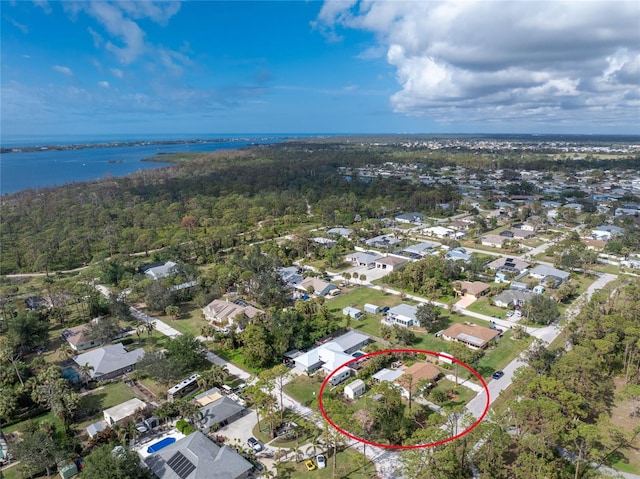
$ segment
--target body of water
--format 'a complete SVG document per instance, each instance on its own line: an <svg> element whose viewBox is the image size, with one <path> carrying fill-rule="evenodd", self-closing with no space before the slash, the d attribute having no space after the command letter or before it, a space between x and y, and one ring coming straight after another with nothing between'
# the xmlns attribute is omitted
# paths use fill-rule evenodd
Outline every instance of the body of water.
<svg viewBox="0 0 640 479"><path fill-rule="evenodd" d="M170 163L154 162L146 162L141 160L161 155L182 152L208 152L217 150L242 148L256 144L268 144L282 142L285 138L263 137L252 139L247 138L224 141L214 141L206 143L192 143L163 145L159 144L151 145L86 148L74 150L49 150L29 152L13 152L0 155L0 193L9 194L31 188L58 186L74 182L89 181L111 176L123 176L145 169L153 169L170 165ZM83 144L71 139L65 142L53 141L48 143L38 142L15 142L11 145L5 143L2 147L11 147L41 145ZM114 141L133 141L123 138ZM151 138L142 141L155 141Z"/></svg>

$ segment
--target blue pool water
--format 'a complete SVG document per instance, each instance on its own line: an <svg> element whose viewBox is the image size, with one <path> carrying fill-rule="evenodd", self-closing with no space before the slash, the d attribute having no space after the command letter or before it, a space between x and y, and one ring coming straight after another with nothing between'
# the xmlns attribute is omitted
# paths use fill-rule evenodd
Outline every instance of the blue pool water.
<svg viewBox="0 0 640 479"><path fill-rule="evenodd" d="M147 448L147 453L149 454L154 453L168 446L176 441L176 438L172 437L167 437L153 444Z"/></svg>
<svg viewBox="0 0 640 479"><path fill-rule="evenodd" d="M365 353L359 351L352 353L352 357L357 358L358 358L365 355Z"/></svg>
<svg viewBox="0 0 640 479"><path fill-rule="evenodd" d="M72 383L76 383L80 382L80 377L78 373L74 368L70 367L66 367L62 369L62 376L70 382Z"/></svg>

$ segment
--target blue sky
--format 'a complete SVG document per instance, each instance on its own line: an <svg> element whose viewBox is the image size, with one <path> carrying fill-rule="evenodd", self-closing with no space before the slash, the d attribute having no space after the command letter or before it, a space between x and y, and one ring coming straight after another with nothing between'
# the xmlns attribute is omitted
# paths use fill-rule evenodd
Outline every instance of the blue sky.
<svg viewBox="0 0 640 479"><path fill-rule="evenodd" d="M1 136L42 135L233 133L640 133L640 3L609 1L419 1L321 1L59 2L1 1Z"/></svg>

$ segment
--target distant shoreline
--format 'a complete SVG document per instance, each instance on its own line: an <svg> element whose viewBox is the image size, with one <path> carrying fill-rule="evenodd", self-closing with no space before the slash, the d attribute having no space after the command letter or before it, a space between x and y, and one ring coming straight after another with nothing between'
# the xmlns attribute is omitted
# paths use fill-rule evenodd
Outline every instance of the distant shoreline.
<svg viewBox="0 0 640 479"><path fill-rule="evenodd" d="M248 141L254 141L258 142L270 139L270 137L263 137L257 138L236 137L232 138L210 139L175 140L125 141L119 141L95 143L58 144L4 147L0 149L0 154L36 152L43 151L61 151L100 148L131 147L142 146L165 145L202 144L231 142Z"/></svg>

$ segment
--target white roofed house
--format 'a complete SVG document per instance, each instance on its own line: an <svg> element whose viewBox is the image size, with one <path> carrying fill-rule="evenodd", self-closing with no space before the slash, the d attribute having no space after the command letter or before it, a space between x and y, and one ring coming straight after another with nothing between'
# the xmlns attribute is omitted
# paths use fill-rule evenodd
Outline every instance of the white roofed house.
<svg viewBox="0 0 640 479"><path fill-rule="evenodd" d="M417 311L417 307L409 305L404 303L390 308L385 319L382 322L386 324L394 325L396 324L405 327L409 327L414 326L419 327L420 323L416 316Z"/></svg>
<svg viewBox="0 0 640 479"><path fill-rule="evenodd" d="M338 337L331 341L298 356L294 358L295 365L301 370L309 374L321 368L328 374L346 362L353 359L351 354L366 345L369 341L369 336L355 331L350 331L347 333Z"/></svg>
<svg viewBox="0 0 640 479"><path fill-rule="evenodd" d="M294 288L299 291L303 294L308 294L308 293L312 287L312 294L318 296L325 296L334 290L338 290L338 287L330 282L319 278L313 277L307 277Z"/></svg>
<svg viewBox="0 0 640 479"><path fill-rule="evenodd" d="M177 265L176 262L168 261L164 263L156 263L149 265L143 266L139 270L147 276L156 280L162 279L172 274L174 269Z"/></svg>
<svg viewBox="0 0 640 479"><path fill-rule="evenodd" d="M134 398L127 401L107 409L106 408L103 412L104 419L108 426L113 426L125 419L133 415L138 411L147 407L146 403L139 399Z"/></svg>
<svg viewBox="0 0 640 479"><path fill-rule="evenodd" d="M439 226L435 226L433 227L425 228L423 231L424 234L442 239L447 238L454 237L456 232L452 229Z"/></svg>
<svg viewBox="0 0 640 479"><path fill-rule="evenodd" d="M376 268L389 271L394 271L400 268L408 262L407 258L402 258L395 256L386 256L386 257L378 259L375 262Z"/></svg>
<svg viewBox="0 0 640 479"><path fill-rule="evenodd" d="M569 280L570 274L566 272L551 266L545 265L539 265L529 271L529 275L534 278L539 279L543 282L547 281L548 278L552 279L556 282L562 283Z"/></svg>
<svg viewBox="0 0 640 479"><path fill-rule="evenodd" d="M368 253L360 252L355 252L357 253L352 253L346 256L346 260L358 266L364 266L370 268L374 268L376 260L381 259L383 255L373 252L366 252Z"/></svg>

